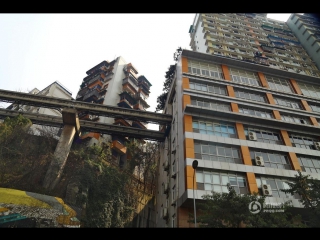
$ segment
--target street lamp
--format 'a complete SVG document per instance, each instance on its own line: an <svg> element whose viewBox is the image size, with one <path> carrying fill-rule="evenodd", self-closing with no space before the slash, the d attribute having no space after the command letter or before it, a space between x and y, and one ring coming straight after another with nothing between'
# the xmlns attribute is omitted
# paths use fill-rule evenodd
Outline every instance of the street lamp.
<svg viewBox="0 0 320 240"><path fill-rule="evenodd" d="M195 171L198 165L198 161L196 160L194 160L192 164L193 170L194 168L193 183L193 190L194 206L194 215L195 227L196 229L196 211L195 196L194 189L194 185Z"/></svg>

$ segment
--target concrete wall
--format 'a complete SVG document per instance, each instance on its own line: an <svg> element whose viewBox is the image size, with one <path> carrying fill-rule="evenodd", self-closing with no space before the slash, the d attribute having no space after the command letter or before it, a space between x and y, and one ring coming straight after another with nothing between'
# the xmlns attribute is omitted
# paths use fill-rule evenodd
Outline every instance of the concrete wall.
<svg viewBox="0 0 320 240"><path fill-rule="evenodd" d="M299 26L304 23L300 20L296 20L300 18L296 15L292 14L289 18L287 22L287 24L292 31L299 40L302 45L305 49L308 54L315 63L318 69L320 70L320 44L319 42L315 42L316 38L313 36L309 36L314 33L313 30L305 30L307 29L305 25L302 25L299 30ZM319 27L320 29L320 25L319 23ZM291 17L294 16L293 18Z"/></svg>

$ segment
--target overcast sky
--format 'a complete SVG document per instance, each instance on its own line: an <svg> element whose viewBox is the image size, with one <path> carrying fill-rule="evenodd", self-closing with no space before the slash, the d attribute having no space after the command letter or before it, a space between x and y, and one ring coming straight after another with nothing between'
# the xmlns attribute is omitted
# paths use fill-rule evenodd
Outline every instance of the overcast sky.
<svg viewBox="0 0 320 240"><path fill-rule="evenodd" d="M27 92L35 88L41 90L56 80L72 92L73 99L75 98L86 71L104 60L111 61L121 55L127 62L131 62L137 69L140 75L144 75L152 84L150 96L148 102L150 106L149 111L155 111L157 96L161 94L165 73L170 65L174 63L173 54L178 47L190 50L190 39L188 31L193 21L195 14L0 14L0 89ZM268 14L268 17L279 20L286 21L290 14ZM0 106L7 106L0 102Z"/></svg>

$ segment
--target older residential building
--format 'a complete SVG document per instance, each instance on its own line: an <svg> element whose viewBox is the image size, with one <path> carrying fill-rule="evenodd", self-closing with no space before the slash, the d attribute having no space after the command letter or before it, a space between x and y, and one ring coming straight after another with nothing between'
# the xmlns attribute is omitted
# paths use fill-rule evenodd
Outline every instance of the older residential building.
<svg viewBox="0 0 320 240"><path fill-rule="evenodd" d="M83 80L76 98L77 101L82 101L94 103L99 103L103 105L115 106L144 111L149 107L147 100L149 96L151 84L144 75L138 75L138 70L134 67L132 63L128 63L120 56L110 62L108 61L103 61L86 72L87 75ZM88 142L91 145L95 143L99 144L103 142L112 141L112 149L113 155L118 161L121 167L125 162L127 157L126 152L125 142L127 138L115 135L100 135L100 133L86 132L82 132L81 139ZM146 129L148 124L138 121L130 121L120 118L102 117L91 115L87 112L82 112L78 114L80 119L95 121L102 123L106 123L127 126L131 126L137 128Z"/></svg>
<svg viewBox="0 0 320 240"><path fill-rule="evenodd" d="M32 94L67 99L72 99L72 93L58 81L55 81L41 91L35 88L28 93ZM57 109L41 107L32 106L26 105L12 104L7 108L13 110L24 111L34 113L44 114L54 116L62 116L62 109ZM35 135L48 134L52 134L58 140L63 126L60 128L48 126L33 124L31 127L31 129Z"/></svg>

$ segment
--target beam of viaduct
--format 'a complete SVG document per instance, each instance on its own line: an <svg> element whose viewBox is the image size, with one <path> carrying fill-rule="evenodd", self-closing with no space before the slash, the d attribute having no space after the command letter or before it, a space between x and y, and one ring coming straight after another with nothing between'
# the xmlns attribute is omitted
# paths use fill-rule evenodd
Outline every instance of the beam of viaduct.
<svg viewBox="0 0 320 240"><path fill-rule="evenodd" d="M126 119L134 121L139 121L148 123L163 124L171 124L172 116L168 114L155 113L151 112L124 108L118 107L99 104L88 103L74 100L70 100L53 97L44 96L18 92L5 90L0 89L0 100L7 102L34 106L58 109L67 108L75 108L78 112L85 111L91 114L101 116Z"/></svg>
<svg viewBox="0 0 320 240"><path fill-rule="evenodd" d="M130 127L116 125L103 123L92 122L90 121L80 120L80 127L82 130L102 133L105 134L115 134L123 136L138 138L149 140L158 141L164 141L165 137L165 133L157 131ZM0 118L11 117L16 116L20 114L29 119L35 124L50 126L58 127L62 127L64 124L62 117L53 116L33 113L23 112L5 109L0 109Z"/></svg>

